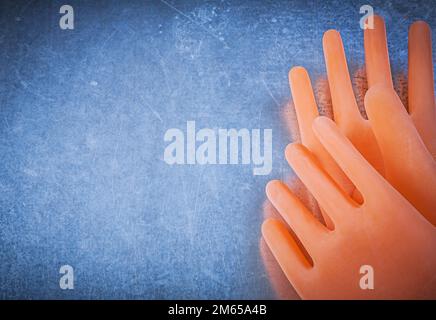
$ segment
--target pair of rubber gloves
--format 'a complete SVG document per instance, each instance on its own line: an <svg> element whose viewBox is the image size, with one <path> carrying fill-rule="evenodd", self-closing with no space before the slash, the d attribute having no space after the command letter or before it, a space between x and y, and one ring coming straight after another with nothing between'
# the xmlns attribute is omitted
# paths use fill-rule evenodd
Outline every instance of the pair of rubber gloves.
<svg viewBox="0 0 436 320"><path fill-rule="evenodd" d="M341 37L337 31L331 30L325 33L323 43L327 72L333 107L334 121L319 115L309 76L303 67L292 68L289 77L302 143L289 144L284 155L294 171L318 202L325 223L321 223L290 189L281 181L271 181L266 188L267 196L284 220L269 218L262 225L263 237L287 278L300 296L307 299L401 299L436 298L436 117L430 28L423 22L414 22L409 31L408 112L393 89L384 21L380 17L374 16L374 29L366 29L364 33L365 58L368 87L364 103L368 121L359 112L351 83ZM369 267L373 272L373 287L361 287L362 267ZM289 226L298 240L289 233Z"/></svg>

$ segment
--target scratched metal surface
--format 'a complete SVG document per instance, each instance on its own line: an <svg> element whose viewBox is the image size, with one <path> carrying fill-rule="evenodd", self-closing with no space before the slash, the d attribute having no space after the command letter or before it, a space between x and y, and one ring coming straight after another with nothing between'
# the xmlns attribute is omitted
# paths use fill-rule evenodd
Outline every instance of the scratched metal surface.
<svg viewBox="0 0 436 320"><path fill-rule="evenodd" d="M75 9L75 30L61 30L58 25L60 1L0 1L0 298L247 298L276 298L258 253L265 184L269 179L287 177L291 172L283 160L283 149L290 140L280 113L289 98L287 71L293 65L305 65L314 78L324 73L321 39L325 29L336 28L342 32L351 70L363 64L362 32L359 27L361 1L68 1ZM253 176L251 165L205 166L169 166L163 160L165 130L172 128L184 129L188 120L195 120L198 128L273 128L273 170L268 176ZM436 21L436 6L430 1L372 1L375 10L386 18L394 73L405 69L407 58L407 26L416 19L425 19L434 28ZM73 265L75 272L75 290L59 290L59 267L65 264Z"/></svg>

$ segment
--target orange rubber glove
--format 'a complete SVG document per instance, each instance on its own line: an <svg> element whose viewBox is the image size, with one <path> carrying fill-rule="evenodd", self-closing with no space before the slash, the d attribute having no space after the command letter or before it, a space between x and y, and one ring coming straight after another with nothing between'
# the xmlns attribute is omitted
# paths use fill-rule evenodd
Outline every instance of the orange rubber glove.
<svg viewBox="0 0 436 320"><path fill-rule="evenodd" d="M430 221L436 226L436 198L430 202L435 185L425 188L421 182L411 178L411 174L418 171L416 160L411 162L411 155L406 154L402 157L396 157L400 152L393 153L386 150L380 150L371 127L371 123L360 115L353 92L342 42L339 33L333 29L325 33L323 41L329 84L332 98L334 118L342 133L346 135L353 144L372 165L381 173ZM436 113L433 86L433 71L430 28L423 22L416 22L411 27L409 33L409 106L411 117L424 142L431 154L436 155ZM309 77L305 69L297 66L290 71L290 84L296 111L302 142L316 157L323 167L346 193L351 194L356 201L361 202L361 196L322 146L314 134L311 127L313 119L318 116L318 112ZM370 88L377 84L382 84L388 87L393 87L391 75L384 22L382 18L374 16L374 30L366 29L364 35L366 65L368 84ZM331 228L331 222L325 211L321 210L327 225ZM405 179L402 171L407 169L409 173ZM404 139L404 135L400 133L395 139Z"/></svg>
<svg viewBox="0 0 436 320"><path fill-rule="evenodd" d="M302 298L317 299L373 299L436 298L436 279L433 274L436 269L436 231L434 226L429 222L371 166L331 120L321 116L313 122L314 134L359 191L363 198L361 206L341 189L322 167L319 161L307 148L300 144L290 144L286 150L286 158L296 173L331 219L335 230L329 230L316 219L313 215L285 185L278 181L272 181L267 186L267 196L298 237L310 257L310 262L305 256L299 246L281 221L273 219L266 220L262 227L263 236L288 279ZM401 114L394 119L386 122L387 127L386 132L400 126L408 132L408 140L404 143L418 146L414 149L421 153L424 146L409 117ZM389 106L391 113L398 106L391 91L381 86L369 91L367 100L369 104L382 102ZM360 272L362 266L370 265L374 271L374 289L364 291L359 284L362 276ZM375 125L382 118L386 111L379 106L369 108ZM398 138L398 146L403 144ZM391 137L396 131L390 131Z"/></svg>

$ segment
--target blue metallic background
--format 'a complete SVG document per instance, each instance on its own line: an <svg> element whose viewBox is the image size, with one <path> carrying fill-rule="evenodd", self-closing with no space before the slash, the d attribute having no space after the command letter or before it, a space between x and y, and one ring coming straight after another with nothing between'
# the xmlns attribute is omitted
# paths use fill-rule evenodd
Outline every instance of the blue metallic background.
<svg viewBox="0 0 436 320"><path fill-rule="evenodd" d="M371 4L386 20L393 72L407 69L407 29L415 19L424 19L434 28L436 24L436 7L433 1L178 1L1 1L0 8L0 298L54 298L58 299L83 298L182 298L275 298L259 254L259 243L265 185L268 180L292 175L283 158L284 147L291 140L280 113L290 98L287 77L289 68L296 65L306 66L313 79L325 73L321 40L324 31L334 27L341 31L351 71L363 65L363 35L359 25L360 5ZM165 130L172 128L184 129L188 120L195 120L198 128L273 128L273 170L269 176L253 176L251 165L210 166L169 166L163 160ZM75 273L75 290L59 290L59 267L65 264L73 265ZM59 7L69 3L75 10L75 30L60 30L59 25Z"/></svg>

